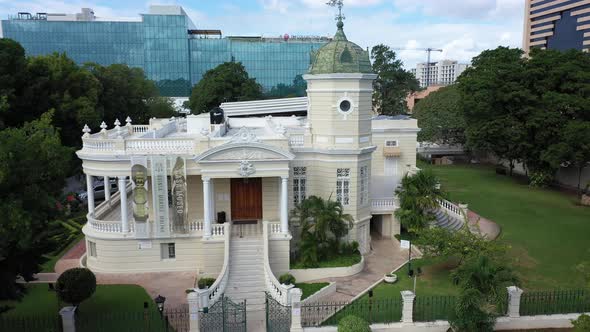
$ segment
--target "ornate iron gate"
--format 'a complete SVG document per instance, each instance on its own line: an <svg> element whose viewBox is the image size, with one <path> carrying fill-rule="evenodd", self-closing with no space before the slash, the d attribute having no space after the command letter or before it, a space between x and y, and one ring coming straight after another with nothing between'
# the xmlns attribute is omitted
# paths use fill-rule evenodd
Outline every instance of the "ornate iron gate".
<svg viewBox="0 0 590 332"><path fill-rule="evenodd" d="M266 297L266 332L289 332L291 325L291 306L284 306L274 299L267 292Z"/></svg>
<svg viewBox="0 0 590 332"><path fill-rule="evenodd" d="M201 313L200 326L201 331L214 332L246 332L247 321L246 316L246 301L235 303L226 297L222 296L220 300L210 307L206 313Z"/></svg>

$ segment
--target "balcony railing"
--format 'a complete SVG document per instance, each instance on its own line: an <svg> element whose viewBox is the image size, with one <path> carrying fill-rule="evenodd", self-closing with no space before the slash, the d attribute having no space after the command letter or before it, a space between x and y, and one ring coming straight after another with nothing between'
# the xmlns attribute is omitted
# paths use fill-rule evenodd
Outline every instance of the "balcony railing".
<svg viewBox="0 0 590 332"><path fill-rule="evenodd" d="M374 212L393 212L396 208L396 203L394 198L379 198L377 199L372 199L371 202L371 211Z"/></svg>

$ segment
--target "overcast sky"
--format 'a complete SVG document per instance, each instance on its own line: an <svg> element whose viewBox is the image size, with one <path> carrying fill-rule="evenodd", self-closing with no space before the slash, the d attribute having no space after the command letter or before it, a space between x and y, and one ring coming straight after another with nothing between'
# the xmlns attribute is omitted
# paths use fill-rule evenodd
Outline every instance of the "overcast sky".
<svg viewBox="0 0 590 332"><path fill-rule="evenodd" d="M344 0L345 29L348 39L365 48L381 43L398 48L441 48L445 52L433 54L433 59L452 59L466 62L483 50L500 46L521 47L524 10L524 0ZM15 14L20 11L70 13L79 12L81 7L93 8L97 17L138 17L139 13L146 13L150 4L175 4L183 7L199 29L221 29L224 35L251 35L278 36L287 33L293 35L314 35L331 36L335 33L334 9L325 5L326 0L203 0L185 1L163 0L158 1L134 0L76 0L68 1L46 0L0 0L0 17L5 20L9 14ZM414 51L397 51L407 68L426 60L426 52Z"/></svg>

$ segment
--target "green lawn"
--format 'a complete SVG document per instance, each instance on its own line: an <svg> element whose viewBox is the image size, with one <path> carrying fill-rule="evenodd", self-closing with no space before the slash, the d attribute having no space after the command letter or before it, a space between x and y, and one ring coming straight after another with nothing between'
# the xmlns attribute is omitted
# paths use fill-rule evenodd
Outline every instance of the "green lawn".
<svg viewBox="0 0 590 332"><path fill-rule="evenodd" d="M356 253L348 255L343 255L335 256L327 260L320 261L318 266L315 268L323 268L342 267L346 267L351 266L357 264L361 261L361 257L360 253L356 252ZM304 265L298 261L292 261L290 265L291 269L305 269Z"/></svg>
<svg viewBox="0 0 590 332"><path fill-rule="evenodd" d="M79 308L79 312L93 312L97 313L143 311L143 302L148 302L149 305L153 307L153 301L142 287L135 285L98 285L96 291L93 296L82 303ZM0 301L0 307L5 305L14 306L14 308L1 315L14 316L41 315L51 315L59 312L59 306L55 292L49 290L47 284L29 284L27 287L27 292L21 301Z"/></svg>
<svg viewBox="0 0 590 332"><path fill-rule="evenodd" d="M302 295L301 300L303 300L314 294L323 288L329 285L330 284L326 282L322 282L320 283L295 283L295 287L301 289L302 291Z"/></svg>
<svg viewBox="0 0 590 332"><path fill-rule="evenodd" d="M507 176L496 175L493 167L476 165L459 165L435 166L423 164L419 166L432 169L441 182L443 190L448 193L451 200L469 203L469 208L484 217L494 221L502 227L502 233L498 240L509 245L514 267L520 275L524 288L531 289L579 288L585 286L583 276L576 271L576 264L590 260L590 208L576 205L576 196L548 189L536 189Z"/></svg>

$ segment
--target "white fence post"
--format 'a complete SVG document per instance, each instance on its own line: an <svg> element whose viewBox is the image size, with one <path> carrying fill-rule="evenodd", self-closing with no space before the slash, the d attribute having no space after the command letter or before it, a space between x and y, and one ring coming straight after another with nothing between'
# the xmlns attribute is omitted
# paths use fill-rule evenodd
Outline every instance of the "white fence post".
<svg viewBox="0 0 590 332"><path fill-rule="evenodd" d="M291 325L290 332L301 332L303 331L301 319L301 301L302 293L301 289L295 288L290 290L291 296Z"/></svg>
<svg viewBox="0 0 590 332"><path fill-rule="evenodd" d="M187 299L189 307L189 332L200 332L200 314L204 308L208 307L209 303L209 289L194 289L193 292L187 293Z"/></svg>
<svg viewBox="0 0 590 332"><path fill-rule="evenodd" d="M507 313L508 317L515 318L521 317L520 316L520 304L521 296L523 292L523 290L515 286L509 286L508 288L507 286L508 296L508 309Z"/></svg>
<svg viewBox="0 0 590 332"><path fill-rule="evenodd" d="M413 309L414 305L415 295L412 291L406 291L401 291L402 298L403 302L402 313L402 322L405 323L412 323L413 321Z"/></svg>
<svg viewBox="0 0 590 332"><path fill-rule="evenodd" d="M469 221L468 210L469 212L468 206L469 205L465 203L463 204L459 203L458 206L461 211L463 215L464 220L466 223Z"/></svg>
<svg viewBox="0 0 590 332"><path fill-rule="evenodd" d="M76 332L75 315L76 307L72 306L62 308L59 312L60 316L61 314L63 332Z"/></svg>

